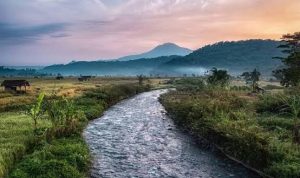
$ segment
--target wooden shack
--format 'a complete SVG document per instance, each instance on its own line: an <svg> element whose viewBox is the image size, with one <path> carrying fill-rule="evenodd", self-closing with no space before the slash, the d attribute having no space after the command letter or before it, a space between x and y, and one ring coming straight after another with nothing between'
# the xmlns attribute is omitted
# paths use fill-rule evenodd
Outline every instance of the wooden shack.
<svg viewBox="0 0 300 178"><path fill-rule="evenodd" d="M63 80L65 78L62 76L58 76L57 75L56 80Z"/></svg>
<svg viewBox="0 0 300 178"><path fill-rule="evenodd" d="M30 85L28 81L24 80L4 80L1 84L2 87L4 87L5 91L10 91L23 92L22 88L23 89L24 88L25 93L26 91L26 87L29 87Z"/></svg>
<svg viewBox="0 0 300 178"><path fill-rule="evenodd" d="M88 81L93 77L91 76L81 76L77 79L80 81Z"/></svg>

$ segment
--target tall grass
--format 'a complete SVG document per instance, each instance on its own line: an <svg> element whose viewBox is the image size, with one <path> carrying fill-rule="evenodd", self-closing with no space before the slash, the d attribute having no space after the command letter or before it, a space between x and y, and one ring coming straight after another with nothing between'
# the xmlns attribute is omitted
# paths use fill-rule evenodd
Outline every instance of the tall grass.
<svg viewBox="0 0 300 178"><path fill-rule="evenodd" d="M203 90L195 92L188 91L184 92L178 91L174 91L164 95L160 98L162 103L177 125L196 136L208 139L212 143L216 145L226 153L257 169L277 178L293 178L300 177L300 147L292 143L293 137L293 120L291 116L287 115L283 116L277 113L282 113L282 109L287 103L280 98L271 96L263 96L250 101L244 97L241 92L221 90L216 89L212 90ZM291 113L292 109L290 106L287 111Z"/></svg>

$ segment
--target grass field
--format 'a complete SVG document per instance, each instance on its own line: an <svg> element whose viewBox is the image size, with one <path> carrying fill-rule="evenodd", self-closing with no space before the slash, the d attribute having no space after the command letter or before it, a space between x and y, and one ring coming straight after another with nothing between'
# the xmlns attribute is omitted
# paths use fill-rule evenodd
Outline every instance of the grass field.
<svg viewBox="0 0 300 178"><path fill-rule="evenodd" d="M0 118L0 177L4 175L7 171L12 168L15 162L21 159L21 158L26 152L29 148L32 143L34 138L33 134L32 119L22 113L10 112L6 113L1 113ZM50 122L44 120L38 123L40 127L50 127Z"/></svg>
<svg viewBox="0 0 300 178"><path fill-rule="evenodd" d="M26 109L35 101L38 94L44 92L48 97L54 94L58 97L60 96L74 101L76 108L84 113L87 119L93 119L100 116L106 108L122 99L126 98L144 90L138 90L138 80L135 78L92 78L90 81L80 82L75 78L66 78L62 80L56 80L52 78L37 79L35 78L28 79L31 85L26 94L18 94L7 92L2 89L0 92L0 177L2 178L10 172L10 177L23 178L28 177L56 177L62 175L65 177L85 177L88 171L89 155L87 148L80 134L65 138L60 136L48 143L43 141L36 144L36 139L33 133L33 120L28 116L24 114ZM167 79L151 79L144 82L146 84L150 84L153 88L158 87L165 87L161 84ZM41 120L37 123L39 128L46 128L50 129L52 126L49 120ZM58 170L44 171L50 167L57 166L63 168ZM81 121L79 133L87 122ZM80 159L78 165L74 165L74 159ZM44 157L45 154L53 155L49 157ZM1 77L0 82L6 79ZM106 96L100 99L99 96ZM65 170L74 170L69 172ZM57 153L58 149L61 154ZM47 176L46 172L50 173Z"/></svg>
<svg viewBox="0 0 300 178"><path fill-rule="evenodd" d="M29 81L31 85L27 90L26 94L22 94L18 95L14 94L4 91L4 87L0 89L0 112L4 112L7 111L24 109L26 106L34 101L37 95L42 91L47 95L55 94L59 96L70 97L74 97L79 96L86 91L92 89L99 88L105 86L126 84L127 85L133 84L138 82L137 77L127 78L110 78L102 77L92 78L91 80L83 82L79 82L77 78L71 77L70 78L66 78L62 80L57 80L54 78L20 78L0 78L0 82L7 79L25 79ZM162 86L160 83L169 79L151 79L144 82L148 83L155 87Z"/></svg>

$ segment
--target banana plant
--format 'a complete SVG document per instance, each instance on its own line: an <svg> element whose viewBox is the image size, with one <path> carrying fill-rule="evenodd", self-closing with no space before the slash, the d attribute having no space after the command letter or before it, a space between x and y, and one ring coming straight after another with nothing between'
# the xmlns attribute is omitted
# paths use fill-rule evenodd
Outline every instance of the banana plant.
<svg viewBox="0 0 300 178"><path fill-rule="evenodd" d="M34 131L36 134L37 128L38 119L40 119L43 114L42 109L42 105L45 95L43 92L42 93L41 92L37 98L36 103L32 105L29 109L26 114L30 116L33 119L34 123Z"/></svg>

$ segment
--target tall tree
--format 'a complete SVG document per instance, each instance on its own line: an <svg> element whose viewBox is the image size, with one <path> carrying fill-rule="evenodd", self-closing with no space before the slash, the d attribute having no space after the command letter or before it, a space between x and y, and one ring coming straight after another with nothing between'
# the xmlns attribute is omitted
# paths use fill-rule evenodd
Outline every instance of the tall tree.
<svg viewBox="0 0 300 178"><path fill-rule="evenodd" d="M285 64L284 68L273 71L275 77L281 80L281 84L286 87L293 86L299 86L300 80L300 32L297 32L293 34L287 34L282 37L283 44L277 47L284 49L282 51L282 52L287 54L287 57L274 57L281 59L284 64Z"/></svg>
<svg viewBox="0 0 300 178"><path fill-rule="evenodd" d="M256 69L255 69L251 72L245 72L241 75L244 79L246 82L246 84L251 85L252 89L253 92L257 92L258 82L260 79L261 73Z"/></svg>

